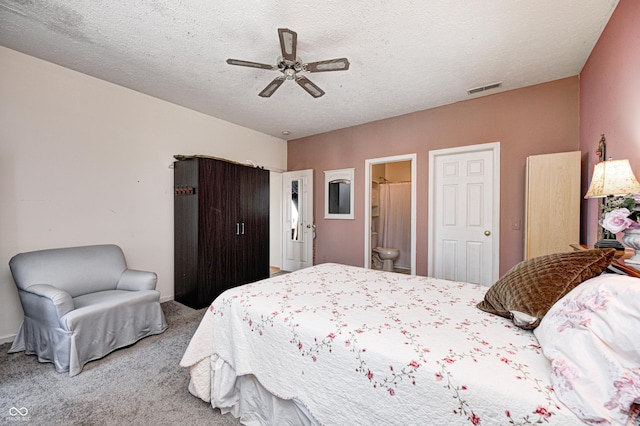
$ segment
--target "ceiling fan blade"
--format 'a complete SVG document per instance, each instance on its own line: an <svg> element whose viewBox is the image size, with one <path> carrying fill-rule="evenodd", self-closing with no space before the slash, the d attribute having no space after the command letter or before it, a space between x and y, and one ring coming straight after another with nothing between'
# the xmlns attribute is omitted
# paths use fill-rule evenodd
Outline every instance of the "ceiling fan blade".
<svg viewBox="0 0 640 426"><path fill-rule="evenodd" d="M278 31L279 36L282 55L283 59L292 62L296 62L297 37L297 33L291 30L284 28L280 28Z"/></svg>
<svg viewBox="0 0 640 426"><path fill-rule="evenodd" d="M264 88L259 94L260 97L270 97L280 86L286 79L286 77L282 76L278 76L280 77L277 77Z"/></svg>
<svg viewBox="0 0 640 426"><path fill-rule="evenodd" d="M318 72L348 70L350 64L347 58L340 58L338 59L334 59L314 62L308 63L304 66L305 70L311 73Z"/></svg>
<svg viewBox="0 0 640 426"><path fill-rule="evenodd" d="M231 65L242 66L256 68L272 70L277 68L276 66L260 63L241 60L233 59L227 59L226 62Z"/></svg>
<svg viewBox="0 0 640 426"><path fill-rule="evenodd" d="M316 85L310 81L310 80L303 76L296 76L295 79L296 83L299 85L312 96L315 98L319 98L326 93Z"/></svg>

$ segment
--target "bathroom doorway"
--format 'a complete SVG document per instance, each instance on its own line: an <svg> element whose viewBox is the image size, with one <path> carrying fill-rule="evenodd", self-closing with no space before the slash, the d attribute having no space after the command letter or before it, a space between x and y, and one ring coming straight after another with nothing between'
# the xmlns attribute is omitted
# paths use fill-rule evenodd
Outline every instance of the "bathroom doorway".
<svg viewBox="0 0 640 426"><path fill-rule="evenodd" d="M379 259L372 259L374 244L379 247L393 248L399 251L398 256L394 262L394 269L415 275L416 271L416 154L403 155L365 160L365 225L364 264L366 268L372 268Z"/></svg>

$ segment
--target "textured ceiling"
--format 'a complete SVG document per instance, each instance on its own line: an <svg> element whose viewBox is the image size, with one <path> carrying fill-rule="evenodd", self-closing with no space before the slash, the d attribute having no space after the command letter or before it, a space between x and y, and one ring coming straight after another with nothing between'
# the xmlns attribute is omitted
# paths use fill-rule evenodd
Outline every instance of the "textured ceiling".
<svg viewBox="0 0 640 426"><path fill-rule="evenodd" d="M73 0L0 0L0 45L280 138L297 138L579 74L616 5L618 0L433 0L303 1L260 0L245 1L175 0ZM347 57L352 65L348 71L304 74L327 93L316 100L291 81L286 81L271 98L262 98L257 95L280 72L232 66L225 63L227 57L275 65L280 52L277 28L290 28L298 33L298 56L305 62ZM502 81L503 87L469 96L467 89ZM290 136L282 136L283 129L291 132Z"/></svg>

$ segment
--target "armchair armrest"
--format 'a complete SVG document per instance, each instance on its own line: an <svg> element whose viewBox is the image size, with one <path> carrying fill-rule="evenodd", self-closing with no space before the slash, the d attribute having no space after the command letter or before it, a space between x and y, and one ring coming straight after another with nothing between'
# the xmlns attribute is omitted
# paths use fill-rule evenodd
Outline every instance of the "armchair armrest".
<svg viewBox="0 0 640 426"><path fill-rule="evenodd" d="M116 287L119 290L141 291L142 290L155 290L157 281L157 273L151 272L128 269L123 272Z"/></svg>
<svg viewBox="0 0 640 426"><path fill-rule="evenodd" d="M48 284L36 284L30 286L24 291L49 299L55 308L59 319L60 318L69 312L75 309L75 306L72 297L65 291Z"/></svg>

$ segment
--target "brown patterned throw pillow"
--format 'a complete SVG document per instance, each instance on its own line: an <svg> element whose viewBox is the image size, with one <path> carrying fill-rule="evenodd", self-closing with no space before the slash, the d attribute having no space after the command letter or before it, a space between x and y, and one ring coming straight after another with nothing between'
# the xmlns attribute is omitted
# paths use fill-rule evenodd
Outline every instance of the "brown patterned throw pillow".
<svg viewBox="0 0 640 426"><path fill-rule="evenodd" d="M526 260L516 265L495 283L487 292L483 301L476 306L484 311L512 319L515 325L524 329L533 329L538 326L544 315L556 302L575 287L584 281L601 274L614 259L615 249L595 249L575 252L552 254Z"/></svg>

